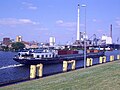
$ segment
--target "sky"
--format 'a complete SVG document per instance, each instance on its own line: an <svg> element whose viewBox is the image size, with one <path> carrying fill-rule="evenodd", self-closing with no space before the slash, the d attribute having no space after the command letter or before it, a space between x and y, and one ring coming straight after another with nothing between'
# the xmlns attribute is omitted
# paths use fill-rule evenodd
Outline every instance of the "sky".
<svg viewBox="0 0 120 90"><path fill-rule="evenodd" d="M110 35L110 24L114 25L113 26L113 42L116 43L118 38L120 38L120 10L119 12L120 6L120 0L0 0L0 40L1 42L4 37L8 37L12 39L15 39L17 35L21 35L22 36L24 41L34 41L32 40L39 42L48 42L50 37L52 36L56 38L56 43L61 44L65 44L69 42L73 42L76 40L77 24L77 8L78 2L80 5L80 31L83 32L85 31L85 8L86 8L86 29L88 36L89 37L90 37L94 34L96 34L97 38L99 38L104 34L108 36ZM87 6L85 7L82 7L83 4ZM120 44L120 39L119 42Z"/></svg>

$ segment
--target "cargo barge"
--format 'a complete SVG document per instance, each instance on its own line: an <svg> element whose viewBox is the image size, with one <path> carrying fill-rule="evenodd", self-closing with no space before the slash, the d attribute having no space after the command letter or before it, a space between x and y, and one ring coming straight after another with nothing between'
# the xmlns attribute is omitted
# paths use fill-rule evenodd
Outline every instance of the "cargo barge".
<svg viewBox="0 0 120 90"><path fill-rule="evenodd" d="M47 64L62 63L65 59L66 61L73 60L83 60L84 58L84 54L82 53L78 53L78 51L68 50L36 50L34 51L23 51L18 53L18 55L17 55L12 59L14 60L20 63L20 64L24 64L31 65L42 63L43 64ZM96 58L102 56L104 56L104 51L100 51L90 52L90 51L86 54L86 58L87 57L91 58L89 57Z"/></svg>

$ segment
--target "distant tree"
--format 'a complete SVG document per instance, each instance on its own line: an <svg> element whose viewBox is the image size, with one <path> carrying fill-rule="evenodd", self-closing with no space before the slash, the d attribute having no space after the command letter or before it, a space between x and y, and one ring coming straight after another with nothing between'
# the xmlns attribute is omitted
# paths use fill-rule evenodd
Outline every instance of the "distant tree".
<svg viewBox="0 0 120 90"><path fill-rule="evenodd" d="M25 46L22 42L14 42L16 43L12 43L12 48L16 50L20 50L26 47Z"/></svg>
<svg viewBox="0 0 120 90"><path fill-rule="evenodd" d="M1 50L4 51L9 51L9 47L7 46L1 46Z"/></svg>

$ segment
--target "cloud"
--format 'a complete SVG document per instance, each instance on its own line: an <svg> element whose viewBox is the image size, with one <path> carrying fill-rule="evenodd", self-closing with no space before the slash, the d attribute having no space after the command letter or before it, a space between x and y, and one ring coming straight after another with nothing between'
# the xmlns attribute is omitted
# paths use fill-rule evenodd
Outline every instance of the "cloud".
<svg viewBox="0 0 120 90"><path fill-rule="evenodd" d="M91 21L95 22L98 20L94 19Z"/></svg>
<svg viewBox="0 0 120 90"><path fill-rule="evenodd" d="M104 30L100 29L98 29L97 32L99 33L103 33Z"/></svg>
<svg viewBox="0 0 120 90"><path fill-rule="evenodd" d="M95 19L92 19L93 22L97 23L101 23L103 21L93 18Z"/></svg>
<svg viewBox="0 0 120 90"><path fill-rule="evenodd" d="M0 36L3 36L4 34L5 33L0 33Z"/></svg>
<svg viewBox="0 0 120 90"><path fill-rule="evenodd" d="M64 28L68 30L76 30L77 28L77 23L75 22L65 22L62 20L57 20L56 23L57 26L60 27ZM84 28L86 26L84 24L80 24L80 28Z"/></svg>
<svg viewBox="0 0 120 90"><path fill-rule="evenodd" d="M30 24L31 25L36 25L40 23L36 22L35 22L29 19L23 19L9 18L3 18L1 19L0 20L0 25L12 26L21 25L26 25Z"/></svg>
<svg viewBox="0 0 120 90"><path fill-rule="evenodd" d="M81 25L79 26L84 28L85 26L85 24L79 24Z"/></svg>
<svg viewBox="0 0 120 90"><path fill-rule="evenodd" d="M39 28L34 29L36 30L45 31L49 30L49 29L45 27L41 27Z"/></svg>
<svg viewBox="0 0 120 90"><path fill-rule="evenodd" d="M56 24L63 24L63 21L62 20L58 20L57 22L56 20Z"/></svg>
<svg viewBox="0 0 120 90"><path fill-rule="evenodd" d="M37 10L39 8L31 3L27 2L22 2L23 7L28 9L31 10Z"/></svg>
<svg viewBox="0 0 120 90"><path fill-rule="evenodd" d="M59 27L65 28L71 30L75 29L73 30L75 30L76 26L76 22L65 22L62 20L58 20L57 22L56 20L56 25Z"/></svg>
<svg viewBox="0 0 120 90"><path fill-rule="evenodd" d="M64 22L63 20L60 20L56 21L56 24L59 26L71 28L71 27L75 27L76 25L76 23L74 22Z"/></svg>
<svg viewBox="0 0 120 90"><path fill-rule="evenodd" d="M115 24L116 22L116 28L119 28L120 30L120 18L116 18Z"/></svg>
<svg viewBox="0 0 120 90"><path fill-rule="evenodd" d="M38 8L34 6L29 6L28 9L35 10Z"/></svg>

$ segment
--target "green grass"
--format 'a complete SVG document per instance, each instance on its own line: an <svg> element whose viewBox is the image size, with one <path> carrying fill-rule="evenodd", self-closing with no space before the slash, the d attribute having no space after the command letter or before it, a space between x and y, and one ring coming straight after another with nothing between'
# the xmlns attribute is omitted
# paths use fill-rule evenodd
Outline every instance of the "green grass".
<svg viewBox="0 0 120 90"><path fill-rule="evenodd" d="M64 73L60 74L58 74L50 76L47 77L34 80L11 85L0 88L0 90L120 90L120 60L118 61L116 61L104 64L98 65L84 69L81 69Z"/></svg>

